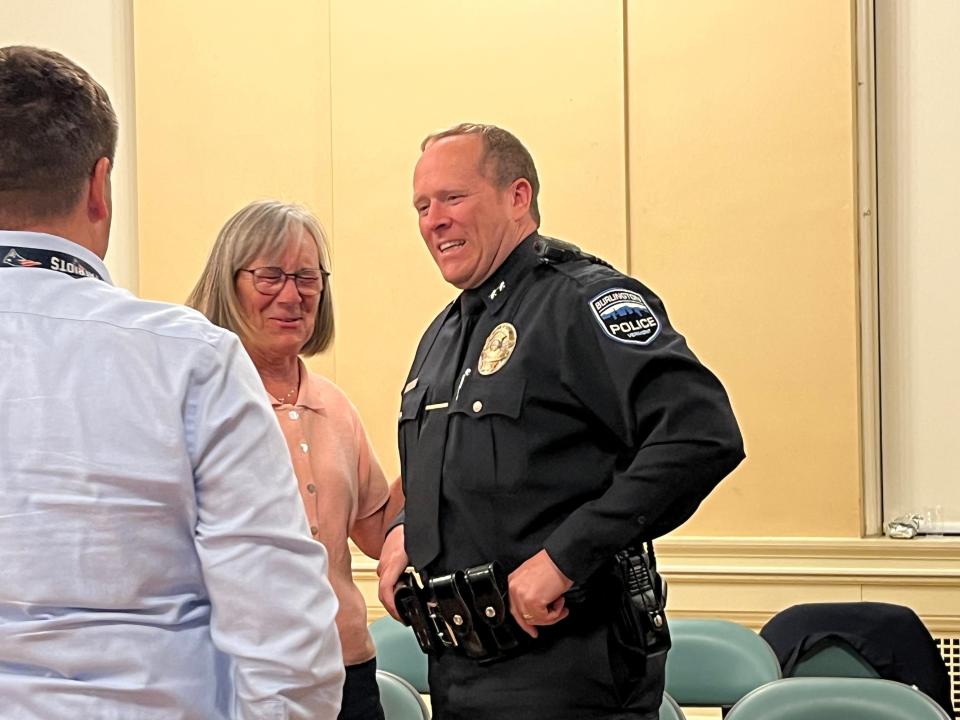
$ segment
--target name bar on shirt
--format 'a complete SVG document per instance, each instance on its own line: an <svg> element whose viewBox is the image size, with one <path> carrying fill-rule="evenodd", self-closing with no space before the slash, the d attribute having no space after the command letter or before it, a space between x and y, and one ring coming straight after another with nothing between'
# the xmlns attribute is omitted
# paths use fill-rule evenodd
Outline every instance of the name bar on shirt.
<svg viewBox="0 0 960 720"><path fill-rule="evenodd" d="M77 278L88 277L103 280L102 276L88 263L72 255L43 249L27 248L0 245L0 269L7 267L19 267L48 269L63 273Z"/></svg>

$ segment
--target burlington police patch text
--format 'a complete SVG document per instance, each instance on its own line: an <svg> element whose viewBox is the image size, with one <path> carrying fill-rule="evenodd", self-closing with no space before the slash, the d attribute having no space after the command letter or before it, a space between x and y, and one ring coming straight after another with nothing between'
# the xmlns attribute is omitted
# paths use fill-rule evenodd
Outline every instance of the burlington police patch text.
<svg viewBox="0 0 960 720"><path fill-rule="evenodd" d="M595 317L606 334L614 340L631 344L646 345L656 338L660 330L660 323L640 294L634 291L621 288L614 288L605 291L594 297L590 302L590 307Z"/></svg>

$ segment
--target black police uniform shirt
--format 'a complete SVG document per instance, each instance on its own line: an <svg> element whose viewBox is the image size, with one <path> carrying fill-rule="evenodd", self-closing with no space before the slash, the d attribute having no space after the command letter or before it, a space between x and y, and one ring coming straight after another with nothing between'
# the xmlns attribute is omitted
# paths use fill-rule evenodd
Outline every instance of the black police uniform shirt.
<svg viewBox="0 0 960 720"><path fill-rule="evenodd" d="M508 572L544 548L567 578L583 583L617 551L631 543L660 536L687 520L705 497L744 457L740 433L726 394L718 379L697 360L682 337L671 327L661 301L645 285L609 267L580 258L562 263L545 262L533 249L536 233L526 238L480 288L466 291L437 317L422 338L402 395L398 434L406 504L405 525L406 549L413 565L430 575L499 560ZM462 305L480 309L461 359L457 357Z"/></svg>

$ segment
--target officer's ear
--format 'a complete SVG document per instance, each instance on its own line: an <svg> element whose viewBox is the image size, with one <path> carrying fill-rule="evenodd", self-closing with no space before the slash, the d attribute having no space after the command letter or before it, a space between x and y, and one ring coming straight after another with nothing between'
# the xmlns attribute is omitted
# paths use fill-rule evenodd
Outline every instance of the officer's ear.
<svg viewBox="0 0 960 720"><path fill-rule="evenodd" d="M525 215L529 214L532 200L532 187L529 181L524 178L517 178L508 188L513 219L520 220Z"/></svg>

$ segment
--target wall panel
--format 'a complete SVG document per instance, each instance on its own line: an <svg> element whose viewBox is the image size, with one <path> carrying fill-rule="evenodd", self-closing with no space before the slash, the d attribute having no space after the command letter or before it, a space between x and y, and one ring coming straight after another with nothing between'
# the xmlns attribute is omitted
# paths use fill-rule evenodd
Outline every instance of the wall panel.
<svg viewBox="0 0 960 720"><path fill-rule="evenodd" d="M627 30L631 249L632 272L662 294L675 324L707 365L718 373L730 393L745 436L748 460L708 501L683 532L713 535L859 536L860 526L857 264L854 157L853 10L850 2L800 0L772 3L756 0L658 2L653 0L628 3Z"/></svg>
<svg viewBox="0 0 960 720"><path fill-rule="evenodd" d="M419 236L411 201L411 176L423 134L465 120L489 121L511 128L530 146L541 172L544 231L574 241L638 276L663 295L675 324L728 387L744 430L749 458L681 532L686 534L856 537L861 529L853 102L853 3L818 0L704 2L533 0L522 2L289 2L277 5L173 2L135 4L140 159L141 289L146 296L181 301L194 282L218 227L236 208L254 197L279 196L313 206L332 234L339 329L335 349L313 364L345 389L360 409L388 473L396 473L395 422L399 390L422 329L456 292L442 281Z"/></svg>

